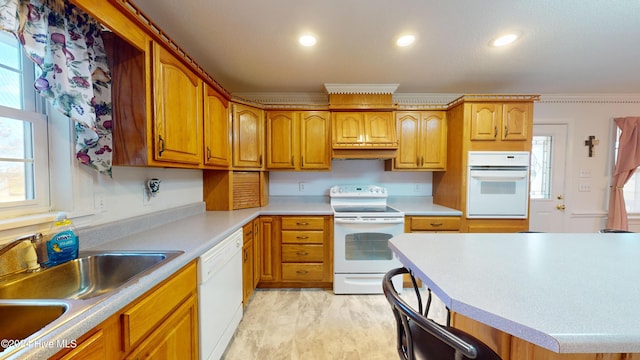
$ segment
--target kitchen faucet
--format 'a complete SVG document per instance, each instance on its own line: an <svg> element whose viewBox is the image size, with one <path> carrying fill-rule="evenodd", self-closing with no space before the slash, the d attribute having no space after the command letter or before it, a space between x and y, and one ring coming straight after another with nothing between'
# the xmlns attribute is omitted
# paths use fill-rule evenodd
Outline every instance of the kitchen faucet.
<svg viewBox="0 0 640 360"><path fill-rule="evenodd" d="M0 257L12 249L26 241L30 241L32 249L33 250L29 250L33 256L25 256L24 260L27 265L25 270L28 272L35 272L40 270L41 268L40 264L41 262L37 254L36 248L38 247L42 237L42 233L34 233L26 236L22 236L0 247ZM8 275L10 274L0 274L0 276Z"/></svg>

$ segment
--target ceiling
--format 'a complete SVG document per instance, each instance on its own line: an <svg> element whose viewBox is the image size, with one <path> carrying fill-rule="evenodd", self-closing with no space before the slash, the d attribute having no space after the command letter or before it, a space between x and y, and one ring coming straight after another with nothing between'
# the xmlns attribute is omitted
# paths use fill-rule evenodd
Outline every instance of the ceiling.
<svg viewBox="0 0 640 360"><path fill-rule="evenodd" d="M139 7L231 94L250 93L325 92L324 83L373 84L399 84L397 93L471 94L476 93L585 94L640 93L640 0L486 0L480 1L442 0L219 0L133 0ZM509 47L495 48L488 45L491 39L504 32L516 30L524 35ZM406 48L397 48L393 43L395 37L406 32L416 34L417 42ZM306 48L299 45L296 38L304 32L314 33L319 40L314 48Z"/></svg>

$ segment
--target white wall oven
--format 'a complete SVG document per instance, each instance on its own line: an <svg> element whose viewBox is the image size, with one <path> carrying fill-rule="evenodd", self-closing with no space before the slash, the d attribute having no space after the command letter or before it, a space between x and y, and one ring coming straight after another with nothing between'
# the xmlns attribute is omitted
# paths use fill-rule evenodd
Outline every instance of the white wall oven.
<svg viewBox="0 0 640 360"><path fill-rule="evenodd" d="M467 201L466 218L527 218L529 205L529 152L474 151L469 151L468 157Z"/></svg>
<svg viewBox="0 0 640 360"><path fill-rule="evenodd" d="M334 213L334 274L333 289L335 294L382 294L382 279L385 273L393 268L402 266L397 257L390 249L388 245L389 239L404 232L404 213L394 208L387 206L387 190L382 187L371 185L343 185L332 187L330 191L331 203ZM401 288L401 284L396 284L397 288Z"/></svg>

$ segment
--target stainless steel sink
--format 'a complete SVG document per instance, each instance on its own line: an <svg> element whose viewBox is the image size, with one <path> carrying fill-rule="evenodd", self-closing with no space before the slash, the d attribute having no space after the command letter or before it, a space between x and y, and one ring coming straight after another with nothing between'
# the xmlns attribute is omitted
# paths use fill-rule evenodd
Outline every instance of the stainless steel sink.
<svg viewBox="0 0 640 360"><path fill-rule="evenodd" d="M5 340L0 343L0 353L9 346L16 345L16 342L27 338L58 318L67 310L67 306L63 304L0 304L0 317L2 324L0 327L0 339Z"/></svg>
<svg viewBox="0 0 640 360"><path fill-rule="evenodd" d="M90 299L102 295L119 288L149 273L166 261L177 256L183 252L166 252L89 252L81 253L78 259L33 273L20 275L0 282L0 299Z"/></svg>

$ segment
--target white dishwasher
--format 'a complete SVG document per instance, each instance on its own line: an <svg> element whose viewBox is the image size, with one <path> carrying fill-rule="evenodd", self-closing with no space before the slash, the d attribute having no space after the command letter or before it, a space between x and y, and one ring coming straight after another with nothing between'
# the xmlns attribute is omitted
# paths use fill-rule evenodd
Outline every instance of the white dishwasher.
<svg viewBox="0 0 640 360"><path fill-rule="evenodd" d="M242 228L238 230L216 245L200 257L198 272L199 294L199 322L200 360L215 360L220 359L234 334L242 317L242 257L243 237Z"/></svg>

